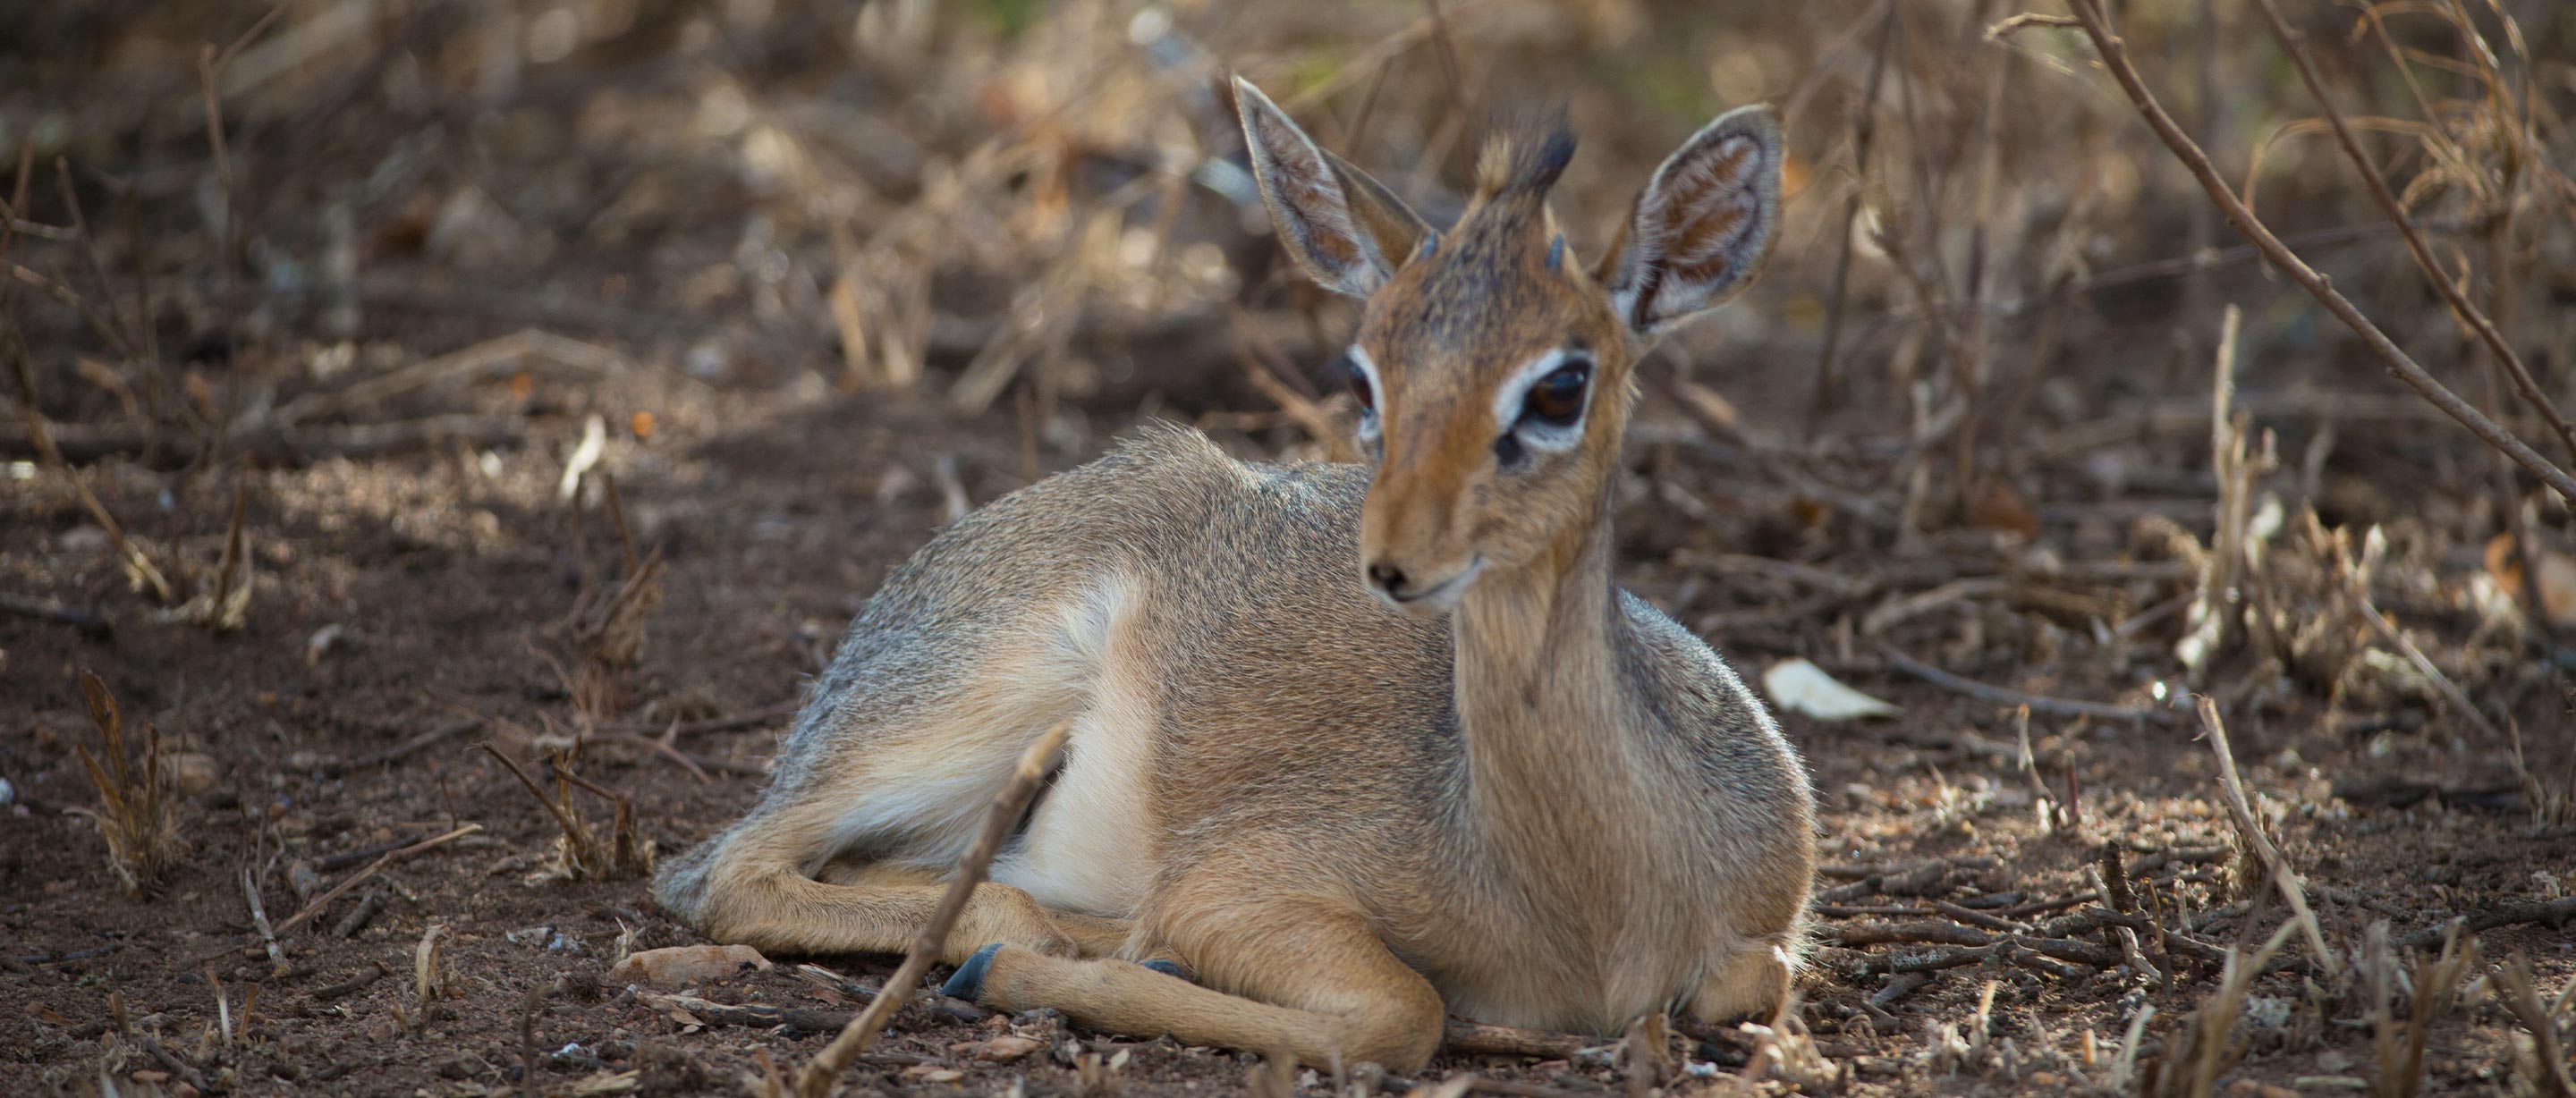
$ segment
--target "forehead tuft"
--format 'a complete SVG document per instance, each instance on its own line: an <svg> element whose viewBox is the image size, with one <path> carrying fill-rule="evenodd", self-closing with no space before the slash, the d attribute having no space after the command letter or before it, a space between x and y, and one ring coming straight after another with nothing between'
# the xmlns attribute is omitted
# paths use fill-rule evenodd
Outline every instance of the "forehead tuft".
<svg viewBox="0 0 2576 1098"><path fill-rule="evenodd" d="M1474 207L1441 241L1437 249L1408 265L1372 303L1369 333L1391 352L1405 358L1472 356L1506 352L1529 343L1561 341L1584 318L1586 302L1600 293L1562 253L1562 236L1541 203L1487 202Z"/></svg>
<svg viewBox="0 0 2576 1098"><path fill-rule="evenodd" d="M1565 118L1560 114L1535 125L1526 125L1490 136L1480 151L1476 198L1480 202L1517 197L1543 198L1559 179L1575 153L1576 140Z"/></svg>

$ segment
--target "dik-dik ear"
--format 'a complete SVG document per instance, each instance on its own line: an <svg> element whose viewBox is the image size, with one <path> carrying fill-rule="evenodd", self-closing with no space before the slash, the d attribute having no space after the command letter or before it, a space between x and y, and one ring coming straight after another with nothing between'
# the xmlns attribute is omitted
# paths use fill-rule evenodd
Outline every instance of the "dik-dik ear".
<svg viewBox="0 0 2576 1098"><path fill-rule="evenodd" d="M1750 106L1722 115L1689 139L1660 166L1639 195L1629 220L1595 273L1623 318L1640 337L1655 334L1697 313L1723 304L1750 283L1769 255L1776 235L1782 162L1778 121L1769 106Z"/></svg>
<svg viewBox="0 0 2576 1098"><path fill-rule="evenodd" d="M1429 230L1413 212L1376 180L1320 148L1275 104L1250 83L1237 76L1233 84L1253 172L1283 243L1300 268L1324 289L1359 298L1371 296L1410 256Z"/></svg>

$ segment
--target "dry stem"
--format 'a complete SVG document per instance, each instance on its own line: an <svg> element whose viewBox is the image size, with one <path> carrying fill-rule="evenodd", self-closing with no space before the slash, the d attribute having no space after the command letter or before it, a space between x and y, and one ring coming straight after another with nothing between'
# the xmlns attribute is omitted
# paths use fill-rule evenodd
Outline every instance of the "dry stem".
<svg viewBox="0 0 2576 1098"><path fill-rule="evenodd" d="M308 903L293 915L276 926L275 933L280 936L287 935L315 917L331 903L390 864L482 831L481 825L469 824L435 837L388 852L363 869L359 870Z"/></svg>
<svg viewBox="0 0 2576 1098"><path fill-rule="evenodd" d="M908 998L944 949L948 936L1030 798L1034 796L1069 733L1070 723L1058 723L1023 752L1008 784L997 794L981 834L960 862L946 893L904 961L865 1010L851 1022L796 1075L795 1092L802 1098L823 1098Z"/></svg>

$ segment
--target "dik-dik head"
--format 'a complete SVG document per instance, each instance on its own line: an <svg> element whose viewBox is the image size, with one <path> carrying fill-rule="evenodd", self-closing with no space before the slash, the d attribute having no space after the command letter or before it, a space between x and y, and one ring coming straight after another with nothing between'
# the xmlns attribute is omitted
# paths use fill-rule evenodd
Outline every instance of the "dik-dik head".
<svg viewBox="0 0 2576 1098"><path fill-rule="evenodd" d="M1545 200L1575 149L1563 130L1496 142L1482 156L1477 193L1454 228L1435 232L1379 182L1318 146L1256 88L1238 79L1234 85L1254 171L1282 242L1299 266L1322 287L1365 301L1357 339L1347 354L1348 384L1362 411L1359 436L1376 469L1361 527L1361 562L1367 585L1392 605L1427 617L1448 611L1484 569L1567 568L1598 529L1634 392L1631 366L1658 333L1730 299L1759 272L1776 234L1781 155L1776 119L1767 107L1740 108L1716 119L1681 145L1650 177L1605 254L1587 269L1572 253Z"/></svg>

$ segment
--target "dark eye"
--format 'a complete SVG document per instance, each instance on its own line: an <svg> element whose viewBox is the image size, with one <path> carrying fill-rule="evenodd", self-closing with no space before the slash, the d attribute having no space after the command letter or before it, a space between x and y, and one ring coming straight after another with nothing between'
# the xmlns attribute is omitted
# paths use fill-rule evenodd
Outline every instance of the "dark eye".
<svg viewBox="0 0 2576 1098"><path fill-rule="evenodd" d="M1341 361L1346 375L1346 383L1363 412L1375 411L1374 393L1367 372L1346 354Z"/></svg>
<svg viewBox="0 0 2576 1098"><path fill-rule="evenodd" d="M1559 367L1533 384L1526 396L1520 420L1554 427L1571 427L1582 414L1592 367L1590 361L1576 360Z"/></svg>

